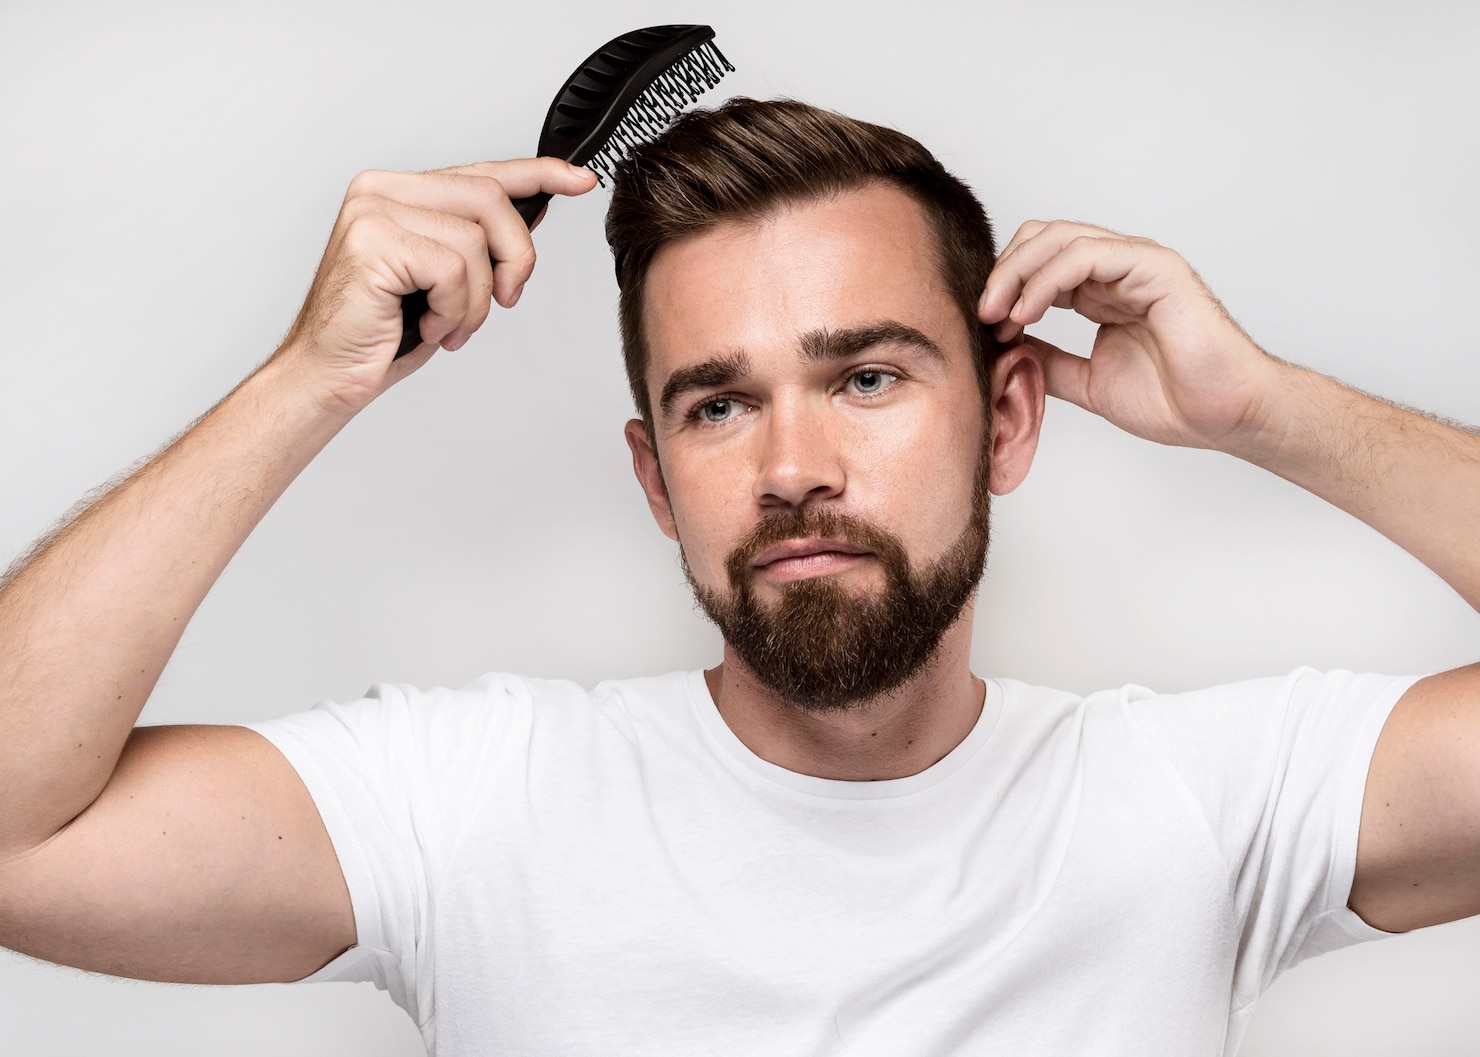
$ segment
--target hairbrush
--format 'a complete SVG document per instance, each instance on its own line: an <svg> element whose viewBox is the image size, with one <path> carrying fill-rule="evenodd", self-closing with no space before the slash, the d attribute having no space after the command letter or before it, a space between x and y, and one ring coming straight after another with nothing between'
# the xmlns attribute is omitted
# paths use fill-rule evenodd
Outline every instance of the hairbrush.
<svg viewBox="0 0 1480 1057"><path fill-rule="evenodd" d="M643 28L616 37L591 54L564 83L549 107L538 143L537 155L559 157L570 163L592 168L603 187L612 178L616 167L632 148L662 131L686 108L734 68L713 43L714 32L708 25L672 25ZM420 345L419 321L428 308L427 291L418 290L402 298L403 334L397 358ZM544 193L512 201L525 223L531 227L552 196Z"/></svg>

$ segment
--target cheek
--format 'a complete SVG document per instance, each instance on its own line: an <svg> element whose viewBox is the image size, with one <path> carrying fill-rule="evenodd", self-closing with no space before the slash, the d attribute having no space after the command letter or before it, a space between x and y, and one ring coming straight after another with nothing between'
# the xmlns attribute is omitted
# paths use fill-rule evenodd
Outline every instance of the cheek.
<svg viewBox="0 0 1480 1057"><path fill-rule="evenodd" d="M692 572L701 583L716 583L724 578L724 563L734 544L750 527L744 523L746 508L734 492L733 467L729 476L695 467L684 467L666 475L669 502L680 544Z"/></svg>
<svg viewBox="0 0 1480 1057"><path fill-rule="evenodd" d="M899 525L914 525L922 544L952 542L971 512L976 474L982 443L982 426L980 414L960 413L919 418L901 429L880 432L871 440L869 462L876 470L880 493L872 497Z"/></svg>

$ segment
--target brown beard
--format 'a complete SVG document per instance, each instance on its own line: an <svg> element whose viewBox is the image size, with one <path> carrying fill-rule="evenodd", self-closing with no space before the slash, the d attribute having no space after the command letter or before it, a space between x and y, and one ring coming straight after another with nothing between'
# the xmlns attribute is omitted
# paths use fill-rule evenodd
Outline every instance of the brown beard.
<svg viewBox="0 0 1480 1057"><path fill-rule="evenodd" d="M978 462L971 520L944 555L920 571L912 569L902 543L893 534L862 519L825 508L802 507L763 519L732 551L727 560L728 594L697 584L684 558L682 566L702 610L719 628L725 640L756 678L788 703L813 712L840 711L891 692L934 661L946 630L957 620L984 572L989 540L988 456L984 450ZM784 585L780 602L769 609L754 596L752 560L763 550L777 543L804 537L833 538L867 549L883 568L887 584L876 597L854 596L833 577L811 578Z"/></svg>

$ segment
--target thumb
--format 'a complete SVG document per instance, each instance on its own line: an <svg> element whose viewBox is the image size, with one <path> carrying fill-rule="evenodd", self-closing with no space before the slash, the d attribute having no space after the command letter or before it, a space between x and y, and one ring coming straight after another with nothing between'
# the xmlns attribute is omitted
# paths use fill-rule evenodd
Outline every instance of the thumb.
<svg viewBox="0 0 1480 1057"><path fill-rule="evenodd" d="M1083 409L1088 410L1088 395L1090 362L1088 358L1069 353L1048 342L1025 333L1021 340L1036 351L1044 369L1046 390L1048 395L1068 401Z"/></svg>

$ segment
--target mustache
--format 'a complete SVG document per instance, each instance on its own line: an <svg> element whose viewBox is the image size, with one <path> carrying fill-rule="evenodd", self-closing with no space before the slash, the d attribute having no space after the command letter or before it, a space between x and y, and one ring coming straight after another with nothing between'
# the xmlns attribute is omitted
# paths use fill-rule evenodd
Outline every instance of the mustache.
<svg viewBox="0 0 1480 1057"><path fill-rule="evenodd" d="M801 507L787 512L770 515L759 522L738 542L727 558L726 569L732 585L739 586L748 582L752 564L761 551L776 544L795 539L822 537L843 541L875 553L889 568L902 568L908 565L903 544L895 535L863 518L827 508Z"/></svg>

